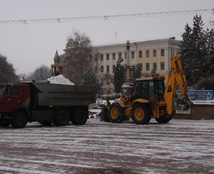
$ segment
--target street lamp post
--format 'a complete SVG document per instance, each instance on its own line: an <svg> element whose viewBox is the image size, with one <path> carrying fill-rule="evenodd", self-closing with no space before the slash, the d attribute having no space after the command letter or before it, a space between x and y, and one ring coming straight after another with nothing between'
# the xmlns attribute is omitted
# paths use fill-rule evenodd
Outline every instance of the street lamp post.
<svg viewBox="0 0 214 174"><path fill-rule="evenodd" d="M108 81L109 87L108 94L110 94L110 87L111 79L109 77Z"/></svg>
<svg viewBox="0 0 214 174"><path fill-rule="evenodd" d="M102 80L100 78L99 82L100 92L100 98L101 96L101 92L102 88L101 84L102 86Z"/></svg>
<svg viewBox="0 0 214 174"><path fill-rule="evenodd" d="M126 44L127 58L126 75L126 82L130 82L130 41L128 40Z"/></svg>

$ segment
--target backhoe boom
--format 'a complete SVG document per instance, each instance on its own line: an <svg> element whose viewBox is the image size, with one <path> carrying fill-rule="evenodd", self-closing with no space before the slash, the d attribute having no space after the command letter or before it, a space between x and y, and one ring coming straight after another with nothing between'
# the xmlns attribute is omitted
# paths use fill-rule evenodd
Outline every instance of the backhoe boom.
<svg viewBox="0 0 214 174"><path fill-rule="evenodd" d="M176 98L176 87L178 86L180 90L185 106L185 110L189 109L191 106L191 102L188 97L188 93L187 84L186 78L183 72L182 64L180 58L177 56L175 56L171 58L171 72L169 76L168 83L167 81L166 88L164 94L164 96L166 104L166 110L168 115L173 115L173 112L175 112L173 99Z"/></svg>

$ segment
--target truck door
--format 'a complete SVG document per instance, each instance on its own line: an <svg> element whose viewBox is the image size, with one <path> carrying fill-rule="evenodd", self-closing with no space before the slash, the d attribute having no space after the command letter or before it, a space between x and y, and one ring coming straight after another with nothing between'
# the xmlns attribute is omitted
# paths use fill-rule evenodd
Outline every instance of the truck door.
<svg viewBox="0 0 214 174"><path fill-rule="evenodd" d="M6 91L4 103L4 112L10 112L16 107L20 105L21 105L22 101L21 103L20 88L19 90L18 86L7 86L6 89Z"/></svg>

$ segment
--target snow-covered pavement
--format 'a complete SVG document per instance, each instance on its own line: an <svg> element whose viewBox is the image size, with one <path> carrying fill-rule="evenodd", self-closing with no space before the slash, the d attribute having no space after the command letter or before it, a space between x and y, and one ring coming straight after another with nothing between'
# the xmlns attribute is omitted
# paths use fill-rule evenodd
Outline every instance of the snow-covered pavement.
<svg viewBox="0 0 214 174"><path fill-rule="evenodd" d="M173 119L169 124L157 124L153 119L149 125L137 125L130 121L119 124L100 122L99 119L89 119L85 125L81 126L70 125L62 127L50 126L52 127L45 127L36 123L28 124L24 129L15 129L11 127L7 128L0 128L1 139L0 140L0 173L11 173L15 174L20 173L33 174L37 173L46 174L72 173L81 174L99 174L103 173L108 174L116 173L120 174L145 173L210 173L214 173L214 120L179 120Z"/></svg>

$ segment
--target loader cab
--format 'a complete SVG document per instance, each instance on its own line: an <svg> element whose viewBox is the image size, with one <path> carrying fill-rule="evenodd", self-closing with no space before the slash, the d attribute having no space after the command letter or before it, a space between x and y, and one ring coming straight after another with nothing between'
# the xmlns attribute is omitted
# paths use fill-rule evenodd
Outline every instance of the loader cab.
<svg viewBox="0 0 214 174"><path fill-rule="evenodd" d="M136 79L132 95L132 100L137 100L135 99L141 98L147 100L151 102L162 101L164 100L164 91L165 87L164 83L164 79L154 78L142 78L144 79L139 78L141 79Z"/></svg>

